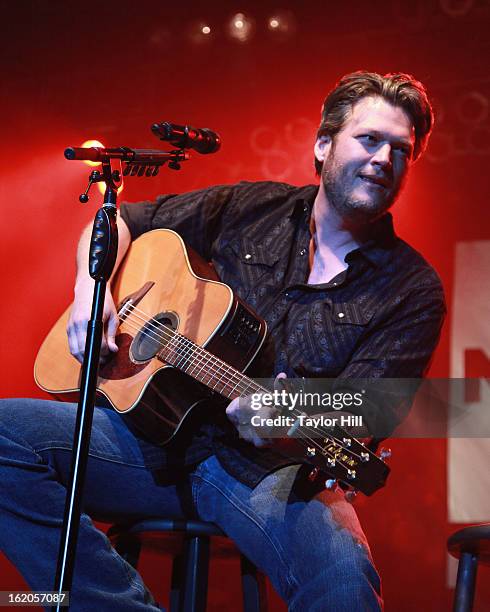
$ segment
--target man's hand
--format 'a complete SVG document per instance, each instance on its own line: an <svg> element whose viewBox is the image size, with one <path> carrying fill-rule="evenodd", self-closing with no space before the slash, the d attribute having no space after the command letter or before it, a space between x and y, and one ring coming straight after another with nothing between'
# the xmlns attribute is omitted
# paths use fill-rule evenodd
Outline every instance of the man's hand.
<svg viewBox="0 0 490 612"><path fill-rule="evenodd" d="M267 435L267 428L263 427L254 427L251 421L254 416L258 416L262 418L272 418L278 415L280 411L277 407L273 406L263 405L258 409L252 407L252 401L251 396L247 396L234 399L226 408L226 413L231 422L235 425L241 437L258 448L271 446L272 441ZM274 385L276 388L278 379L286 378L286 374L281 373L276 377Z"/></svg>
<svg viewBox="0 0 490 612"><path fill-rule="evenodd" d="M90 318L93 295L94 280L88 279L81 283L77 284L75 288L75 297L70 314L67 329L68 341L70 353L82 364L84 354L87 329L88 322ZM116 332L119 325L119 319L113 299L108 285L106 292L103 314L104 328L101 347L101 363L105 362L112 352L117 352L118 348L115 341Z"/></svg>

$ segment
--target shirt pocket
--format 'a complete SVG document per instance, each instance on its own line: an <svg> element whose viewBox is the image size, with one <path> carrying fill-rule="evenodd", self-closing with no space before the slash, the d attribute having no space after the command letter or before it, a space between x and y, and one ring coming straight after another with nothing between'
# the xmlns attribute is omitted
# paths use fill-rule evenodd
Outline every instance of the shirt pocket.
<svg viewBox="0 0 490 612"><path fill-rule="evenodd" d="M343 326L360 326L362 327L368 325L372 318L374 313L372 310L368 310L361 304L354 301L344 302L332 302L326 308L329 312L329 316L335 324Z"/></svg>
<svg viewBox="0 0 490 612"><path fill-rule="evenodd" d="M322 303L318 303L313 306L308 322L306 338L309 344L307 353L312 357L312 375L329 377L336 376L345 368L367 332L369 325L374 313L365 309L362 305L354 301L344 302L336 302L329 300Z"/></svg>
<svg viewBox="0 0 490 612"><path fill-rule="evenodd" d="M233 275L236 281L232 283L238 291L242 298L246 298L252 289L258 289L257 284L267 284L272 281L272 276L277 263L279 259L279 255L274 249L268 248L245 237L241 237L231 241L228 245L229 253L231 253L232 261Z"/></svg>

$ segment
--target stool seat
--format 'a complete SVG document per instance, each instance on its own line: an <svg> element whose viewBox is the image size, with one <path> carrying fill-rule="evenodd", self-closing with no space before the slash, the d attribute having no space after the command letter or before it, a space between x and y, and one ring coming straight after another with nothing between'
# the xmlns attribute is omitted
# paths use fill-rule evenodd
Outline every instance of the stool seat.
<svg viewBox="0 0 490 612"><path fill-rule="evenodd" d="M447 545L451 555L459 559L464 552L468 552L478 556L478 562L486 565L490 565L490 523L487 523L464 528L456 532L449 537Z"/></svg>
<svg viewBox="0 0 490 612"><path fill-rule="evenodd" d="M209 554L210 549L213 556L227 557L240 555L240 560L242 583L243 607L244 612L267 612L267 601L265 585L265 578L249 560L239 552L223 531L213 523L196 520L154 518L115 524L108 529L107 535L120 555L136 569L142 548L172 554L173 560L170 593L170 612L205 612L206 608Z"/></svg>
<svg viewBox="0 0 490 612"><path fill-rule="evenodd" d="M137 522L128 524L118 524L111 527L108 532L124 531L125 534L130 535L141 534L147 532L183 532L189 535L227 536L218 526L213 523L195 520L169 519L164 519L156 518L152 519L141 520Z"/></svg>
<svg viewBox="0 0 490 612"><path fill-rule="evenodd" d="M175 555L179 553L186 538L201 537L211 538L211 553L213 557L222 558L236 557L237 553L236 546L218 526L213 523L195 520L169 519L154 518L131 523L116 523L108 529L107 535L112 542L123 548L134 547L137 542L138 546L154 552Z"/></svg>
<svg viewBox="0 0 490 612"><path fill-rule="evenodd" d="M471 612L473 606L477 569L479 563L490 565L490 522L478 525L470 526L457 531L449 537L447 544L448 551L453 556L459 559L456 586L455 590L453 612Z"/></svg>

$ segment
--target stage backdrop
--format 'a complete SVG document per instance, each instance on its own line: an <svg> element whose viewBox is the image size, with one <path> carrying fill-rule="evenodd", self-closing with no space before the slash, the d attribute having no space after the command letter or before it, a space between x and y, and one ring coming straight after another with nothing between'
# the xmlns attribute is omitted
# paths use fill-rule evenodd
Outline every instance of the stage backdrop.
<svg viewBox="0 0 490 612"><path fill-rule="evenodd" d="M63 159L63 149L95 137L107 146L159 147L148 127L159 120L212 128L221 134L223 145L218 155L194 156L179 172L164 169L156 179L134 178L126 181L122 198L130 200L152 198L159 193L184 191L215 183L269 179L301 184L315 181L312 148L322 99L342 74L358 69L411 72L427 85L434 100L438 121L427 155L414 167L411 181L394 209L397 232L426 256L440 274L446 290L449 315L430 375L434 377L490 377L488 282L490 235L488 206L490 147L488 56L489 2L478 1L456 2L450 0L330 3L256 2L203 4L187 2L183 8L164 2L25 2L2 3L1 70L2 137L0 148L3 298L1 304L1 396L45 396L33 385L32 368L37 349L50 327L71 299L77 237L101 203L95 188L88 205L79 204L77 195L85 189L89 167ZM458 525L490 519L488 476L488 440L469 438L448 443L443 438L393 440L392 474L388 486L372 498L355 502L382 576L387 611L448 610L455 570L446 553L445 539ZM230 610L239 594L238 569L215 562L211 569L210 610ZM162 603L167 599L167 588L162 576L170 568L148 553L141 564L144 577ZM25 589L25 582L5 557L0 557L0 590ZM487 610L490 597L488 570L484 568L478 581L476 610ZM475 402L488 404L488 387L482 381ZM272 592L272 610L284 610L284 606Z"/></svg>

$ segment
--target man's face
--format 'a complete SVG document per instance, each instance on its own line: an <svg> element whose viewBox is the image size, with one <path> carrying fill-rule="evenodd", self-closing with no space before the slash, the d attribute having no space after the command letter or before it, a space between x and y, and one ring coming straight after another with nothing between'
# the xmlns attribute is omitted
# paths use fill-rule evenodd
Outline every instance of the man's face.
<svg viewBox="0 0 490 612"><path fill-rule="evenodd" d="M342 218L359 223L369 222L379 216L390 208L399 193L411 163L414 140L414 130L408 115L399 107L394 106L380 97L365 97L355 104L342 129L334 138L333 143L329 136L321 138L315 143L315 156L323 162L322 180L329 203Z"/></svg>

